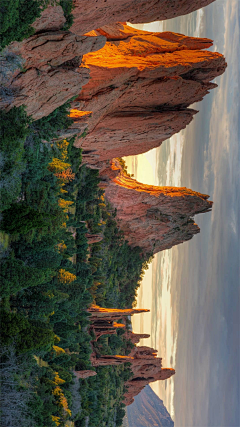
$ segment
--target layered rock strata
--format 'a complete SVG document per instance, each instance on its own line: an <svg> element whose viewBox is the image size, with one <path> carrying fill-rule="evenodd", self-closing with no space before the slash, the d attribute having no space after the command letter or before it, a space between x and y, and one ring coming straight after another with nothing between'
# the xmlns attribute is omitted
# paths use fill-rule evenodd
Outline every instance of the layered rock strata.
<svg viewBox="0 0 240 427"><path fill-rule="evenodd" d="M128 21L134 23L142 23L168 19L187 14L208 5L215 0L96 0L73 0L74 8L72 12L74 17L74 23L70 30L78 34L83 34L89 31L103 26L104 25L114 23L118 21L123 22Z"/></svg>
<svg viewBox="0 0 240 427"><path fill-rule="evenodd" d="M121 24L116 24L99 30L90 34L104 34L108 40L104 48L93 54L84 55L83 62L84 66L90 69L91 80L86 84L73 104L72 116L75 121L73 127L79 127L81 132L83 124L87 124L88 131L84 138L77 139L76 146L82 147L84 160L89 164L96 165L100 162L117 157L140 154L160 145L163 141L182 129L190 123L196 111L187 107L191 104L199 101L217 85L210 83L212 79L224 72L226 65L224 57L216 52L202 50L211 46L213 41L206 39L199 39L168 32L160 33L151 33L135 30L128 26Z"/></svg>
<svg viewBox="0 0 240 427"><path fill-rule="evenodd" d="M5 86L14 94L13 98L9 106L6 99L0 100L0 106L5 108L9 107L25 105L27 114L32 116L34 121L48 115L57 108L79 93L83 85L87 83L89 79L89 70L83 67L79 68L84 54L97 50L103 47L105 40L104 36L91 37L87 36L77 36L72 33L64 31L49 31L40 34L36 34L22 42L13 42L8 49L8 56L13 55L21 57L21 62L22 68L17 70L13 73Z"/></svg>
<svg viewBox="0 0 240 427"><path fill-rule="evenodd" d="M118 160L114 159L110 167L101 173L105 190L105 194L106 198L117 211L117 221L126 238L131 246L140 246L144 253L156 253L162 250L169 249L173 246L191 239L196 234L201 231L193 219L194 215L210 211L212 207L212 202L208 200L209 196L191 190L184 187L179 188L175 187L160 187L143 184L128 176L124 173Z"/></svg>

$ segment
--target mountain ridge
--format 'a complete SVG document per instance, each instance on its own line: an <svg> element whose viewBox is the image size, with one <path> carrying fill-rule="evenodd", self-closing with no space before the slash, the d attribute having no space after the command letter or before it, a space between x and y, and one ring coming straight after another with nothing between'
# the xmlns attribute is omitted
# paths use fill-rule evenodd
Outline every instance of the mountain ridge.
<svg viewBox="0 0 240 427"><path fill-rule="evenodd" d="M172 420L170 415L164 405L162 400L156 395L148 384L135 399L133 403L127 408L127 413L128 427L174 427L174 423Z"/></svg>

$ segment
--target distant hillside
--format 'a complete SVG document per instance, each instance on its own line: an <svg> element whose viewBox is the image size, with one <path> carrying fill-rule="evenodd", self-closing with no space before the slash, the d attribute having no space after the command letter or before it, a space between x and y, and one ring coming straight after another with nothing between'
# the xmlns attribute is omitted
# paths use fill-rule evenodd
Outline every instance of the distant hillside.
<svg viewBox="0 0 240 427"><path fill-rule="evenodd" d="M146 386L138 396L136 396L134 401L131 405L127 407L128 425L130 427L173 427L174 423L171 418L161 399L154 393L150 386Z"/></svg>

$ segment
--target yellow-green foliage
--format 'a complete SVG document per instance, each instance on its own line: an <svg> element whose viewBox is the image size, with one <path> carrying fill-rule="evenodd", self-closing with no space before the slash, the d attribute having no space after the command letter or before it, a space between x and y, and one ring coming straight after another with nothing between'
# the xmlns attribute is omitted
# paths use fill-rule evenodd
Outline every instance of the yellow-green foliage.
<svg viewBox="0 0 240 427"><path fill-rule="evenodd" d="M76 281L76 276L73 274L63 269L60 269L59 272L58 277L60 282L65 284L69 284L73 282L75 279Z"/></svg>
<svg viewBox="0 0 240 427"><path fill-rule="evenodd" d="M71 166L70 164L63 161L57 158L53 158L52 162L50 163L49 164L48 169L54 173L60 173L65 170L69 168Z"/></svg>

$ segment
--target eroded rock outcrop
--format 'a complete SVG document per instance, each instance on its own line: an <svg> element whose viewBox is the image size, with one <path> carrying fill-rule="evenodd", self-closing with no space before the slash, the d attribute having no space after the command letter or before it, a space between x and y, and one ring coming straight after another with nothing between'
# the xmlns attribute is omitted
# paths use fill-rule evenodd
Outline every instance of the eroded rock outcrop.
<svg viewBox="0 0 240 427"><path fill-rule="evenodd" d="M109 319L112 321L117 321L123 317L124 316L131 316L131 315L145 312L149 312L149 310L147 309L133 309L135 308L129 309L122 309L108 308L100 307L96 305L92 305L88 310L89 313L91 313L91 322L93 322L100 319L105 319L103 320Z"/></svg>
<svg viewBox="0 0 240 427"><path fill-rule="evenodd" d="M104 366L116 366L125 363L131 363L132 377L125 384L127 391L125 394L124 404L128 405L132 403L135 397L145 386L151 382L159 380L166 380L175 374L175 370L170 368L162 368L162 359L157 356L157 351L152 348L144 346L135 346L139 342L141 338L148 338L149 334L134 334L132 331L126 330L125 335L126 339L130 340L134 346L129 355L102 355L97 354L93 347L93 351L91 355L91 362L93 367ZM100 336L115 334L117 328L126 328L125 317L131 315L150 310L134 309L114 309L104 308L94 305L87 310L93 315L90 318L91 323L90 330L95 334L95 341L97 341ZM120 324L115 321L120 318L123 319L123 323ZM80 375L84 375L84 371L79 371Z"/></svg>
<svg viewBox="0 0 240 427"><path fill-rule="evenodd" d="M152 382L160 380L165 380L169 378L175 374L175 370L171 368L162 368L162 359L157 357L157 351L151 348L144 346L138 346L133 349L129 356L133 358L131 361L131 369L133 373L133 377L124 384L128 390L125 394L125 398L124 403L129 406L134 400L134 396L138 395L145 386Z"/></svg>
<svg viewBox="0 0 240 427"><path fill-rule="evenodd" d="M61 30L66 22L66 20L62 7L59 5L55 5L50 4L48 7L43 10L39 18L36 19L32 25L33 29L34 27L35 32L40 32L52 30L51 31Z"/></svg>
<svg viewBox="0 0 240 427"><path fill-rule="evenodd" d="M10 105L3 105L5 100L2 100L1 107L9 107L25 105L27 113L32 116L35 120L48 115L57 108L79 93L79 89L89 81L89 70L83 67L79 68L83 55L101 48L105 42L105 37L101 36L99 37L77 36L75 34L65 31L51 31L38 34L36 34L22 42L14 42L8 47L8 52L22 58L22 69L18 69L13 73L6 86L10 90L14 93L14 97L11 101Z"/></svg>
<svg viewBox="0 0 240 427"><path fill-rule="evenodd" d="M88 127L88 134L83 138L79 138L76 142L76 146L82 147L84 160L91 165L116 157L140 154L160 145L165 139L184 128L190 123L196 111L187 107L191 104L201 100L215 85L210 81L215 77L223 73L226 67L226 62L221 54L202 50L212 45L212 40L194 38L168 32L160 33L151 33L135 30L128 26L121 24L116 24L99 30L90 34L103 34L109 39L104 48L93 54L84 55L83 62L84 66L90 69L91 80L84 87L73 105L72 117L76 120L73 126L81 129L84 122Z"/></svg>
<svg viewBox="0 0 240 427"><path fill-rule="evenodd" d="M74 0L74 10L73 8L74 23L70 30L78 34L83 34L89 31L103 26L104 25L114 23L118 21L122 22L143 23L173 18L177 16L181 16L201 8L213 2L215 0L96 0Z"/></svg>
<svg viewBox="0 0 240 427"><path fill-rule="evenodd" d="M196 234L201 231L193 219L194 215L210 211L212 207L212 202L208 200L209 196L191 190L184 187L179 188L175 187L160 187L143 184L128 176L123 172L120 164L117 159L113 159L111 167L101 173L103 184L107 182L108 184L105 189L105 195L107 200L111 201L111 205L117 209L117 221L126 238L131 246L139 246L143 249L144 253L156 253L162 250L169 249L173 246L191 239Z"/></svg>
<svg viewBox="0 0 240 427"><path fill-rule="evenodd" d="M97 373L95 371L91 370L83 370L81 371L73 371L74 374L77 379L84 379L97 375Z"/></svg>

